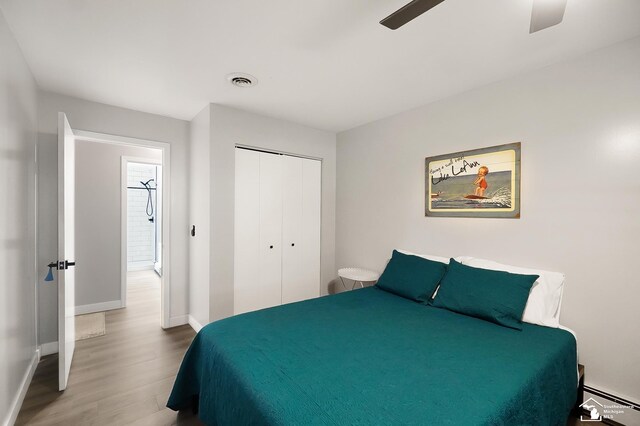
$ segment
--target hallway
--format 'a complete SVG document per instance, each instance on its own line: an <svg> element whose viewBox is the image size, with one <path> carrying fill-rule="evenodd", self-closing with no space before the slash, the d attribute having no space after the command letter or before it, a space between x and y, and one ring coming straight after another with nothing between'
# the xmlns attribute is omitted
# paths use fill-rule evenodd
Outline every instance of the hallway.
<svg viewBox="0 0 640 426"><path fill-rule="evenodd" d="M178 414L165 407L166 402L182 358L195 333L189 324L163 331L160 326L160 280L152 270L128 273L127 308L106 312L106 335L77 342L67 390L58 393L57 355L45 356L39 364L15 425L200 425L199 421L189 413Z"/></svg>

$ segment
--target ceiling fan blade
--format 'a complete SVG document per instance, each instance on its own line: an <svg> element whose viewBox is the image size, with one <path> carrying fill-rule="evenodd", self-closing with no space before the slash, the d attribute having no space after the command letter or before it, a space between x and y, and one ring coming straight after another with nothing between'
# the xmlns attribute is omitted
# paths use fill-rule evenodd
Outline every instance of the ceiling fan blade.
<svg viewBox="0 0 640 426"><path fill-rule="evenodd" d="M530 34L558 24L562 22L564 14L566 8L567 0L534 0L533 4L530 27Z"/></svg>
<svg viewBox="0 0 640 426"><path fill-rule="evenodd" d="M414 0L412 1L380 21L380 23L390 29L394 30L402 26L434 7L443 2L445 0Z"/></svg>

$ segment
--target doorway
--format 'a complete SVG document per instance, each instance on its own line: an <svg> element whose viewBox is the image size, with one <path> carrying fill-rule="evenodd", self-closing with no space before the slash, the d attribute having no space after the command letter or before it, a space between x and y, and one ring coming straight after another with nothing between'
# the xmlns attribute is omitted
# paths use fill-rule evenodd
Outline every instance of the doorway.
<svg viewBox="0 0 640 426"><path fill-rule="evenodd" d="M156 177L162 184L155 188L161 195L155 195L155 215L153 221L160 215L159 231L162 236L156 246L153 262L154 274L160 281L156 288L160 324L163 329L170 328L170 232L170 145L165 143L77 130L72 128L65 114L60 112L58 116L58 259L50 263L46 281L53 281L53 269L57 270L58 286L58 390L67 388L75 347L78 315L103 313L91 321L87 338L102 336L106 333L105 319L109 313L128 311L120 308L126 307L127 237L126 222L121 216L123 192L121 188L127 182L122 177L122 156L145 155L153 150L162 169ZM151 192L150 180L144 186ZM155 271L157 267L160 277Z"/></svg>
<svg viewBox="0 0 640 426"><path fill-rule="evenodd" d="M123 308L127 306L127 295L131 292L142 292L140 283L144 283L148 291L149 299L159 294L159 286L162 275L162 225L163 221L162 210L163 199L162 162L153 158L122 156L121 165L122 179L121 218L122 228L123 262L126 257L126 274L122 281ZM159 150L149 149L150 153ZM155 157L161 157L158 152Z"/></svg>
<svg viewBox="0 0 640 426"><path fill-rule="evenodd" d="M117 151L116 168L116 177L110 182L117 195L114 204L117 227L111 232L119 237L116 246L107 250L117 256L115 260L107 265L102 262L102 269L92 268L94 281L102 280L101 275L116 273L112 280L118 283L119 308L132 307L137 299L128 297L131 293L129 287L143 284L146 289L153 289L153 299L158 299L157 308L160 326L165 329L170 327L170 236L169 232L170 220L170 180L171 165L169 144L132 138L81 131L75 131L76 140L101 145L110 150ZM105 222L93 217L92 233L99 234ZM97 242L101 247L105 245L106 238L100 238ZM100 180L105 180L105 176L98 173ZM119 268L109 268L114 264L119 264ZM105 156L100 163L106 162ZM86 264L91 262L88 258Z"/></svg>

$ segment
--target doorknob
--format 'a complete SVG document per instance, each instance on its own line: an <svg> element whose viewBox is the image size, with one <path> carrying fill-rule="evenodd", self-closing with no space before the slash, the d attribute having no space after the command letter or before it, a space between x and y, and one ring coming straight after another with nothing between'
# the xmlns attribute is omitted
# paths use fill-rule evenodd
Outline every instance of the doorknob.
<svg viewBox="0 0 640 426"><path fill-rule="evenodd" d="M268 248L273 249L273 245L269 245L271 246Z"/></svg>
<svg viewBox="0 0 640 426"><path fill-rule="evenodd" d="M295 243L291 243L292 248L294 245L295 247Z"/></svg>
<svg viewBox="0 0 640 426"><path fill-rule="evenodd" d="M51 267L49 268L54 267L59 270L65 270L69 268L70 266L74 266L76 265L75 261L71 261L65 260L63 261L58 261L57 264L52 263L47 266Z"/></svg>
<svg viewBox="0 0 640 426"><path fill-rule="evenodd" d="M45 281L53 281L53 276L52 271L53 269L60 270L65 270L69 268L71 266L75 266L75 261L71 262L70 262L66 260L64 261L58 261L49 263L47 266L49 269L47 274L45 278Z"/></svg>

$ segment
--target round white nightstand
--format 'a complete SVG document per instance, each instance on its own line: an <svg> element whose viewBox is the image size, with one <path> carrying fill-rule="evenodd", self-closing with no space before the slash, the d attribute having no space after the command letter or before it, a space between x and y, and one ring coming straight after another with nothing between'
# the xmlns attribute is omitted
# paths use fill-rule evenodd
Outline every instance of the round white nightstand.
<svg viewBox="0 0 640 426"><path fill-rule="evenodd" d="M354 290L358 282L362 288L364 288L364 282L376 282L379 278L380 274L375 272L364 269L358 268L342 268L338 270L338 274L344 288L347 289L344 279L352 280L353 284L351 290Z"/></svg>

